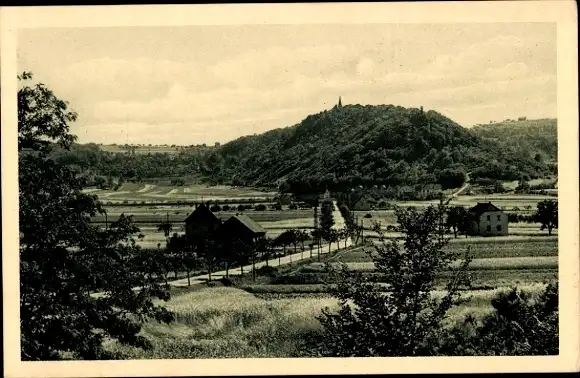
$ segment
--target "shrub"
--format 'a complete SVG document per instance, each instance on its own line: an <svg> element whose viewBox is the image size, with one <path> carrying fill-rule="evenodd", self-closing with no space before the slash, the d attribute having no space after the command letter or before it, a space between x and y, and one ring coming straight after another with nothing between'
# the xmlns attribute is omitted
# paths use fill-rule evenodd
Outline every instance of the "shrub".
<svg viewBox="0 0 580 378"><path fill-rule="evenodd" d="M257 269L256 270L256 274L262 276L275 277L279 275L279 271L276 267L268 266L263 266Z"/></svg>
<svg viewBox="0 0 580 378"><path fill-rule="evenodd" d="M370 213L366 213L368 214L365 214L364 218L372 218L372 214Z"/></svg>
<svg viewBox="0 0 580 378"><path fill-rule="evenodd" d="M478 322L471 316L455 325L443 343L439 354L470 355L557 355L559 343L558 330L558 283L550 283L538 297L534 298L530 293L514 288L507 292L501 292L492 300L493 312Z"/></svg>
<svg viewBox="0 0 580 378"><path fill-rule="evenodd" d="M234 286L236 283L235 279L231 277L223 277L218 281L221 282L224 286L229 287Z"/></svg>
<svg viewBox="0 0 580 378"><path fill-rule="evenodd" d="M230 206L226 204L227 205L223 205L222 208L223 211L228 211L230 210Z"/></svg>
<svg viewBox="0 0 580 378"><path fill-rule="evenodd" d="M211 206L210 209L213 212L220 212L222 209L220 205L219 204L215 204Z"/></svg>
<svg viewBox="0 0 580 378"><path fill-rule="evenodd" d="M384 283L380 285L372 282L355 271L349 270L345 264L339 271L328 266L330 276L336 277L333 285L327 285L329 292L340 301L338 311L326 308L318 318L324 329L318 342L318 352L324 356L347 356L356 357L379 356L404 356L433 355L435 342L445 335L444 322L450 309L462 302L459 288L469 282L467 267L471 260L467 255L446 284L446 293L443 298L434 299L430 295L437 283L434 277L460 256L443 248L446 242L443 237L445 230L443 223L446 207L441 204L438 208L431 206L422 211L413 208L396 210L398 228L405 236L405 242L402 246L396 241L385 238L377 226L381 243L375 244L371 257L374 263L376 272L384 275Z"/></svg>
<svg viewBox="0 0 580 378"><path fill-rule="evenodd" d="M290 211L291 210L295 210L299 208L298 207L297 204L293 203L292 202L289 206Z"/></svg>
<svg viewBox="0 0 580 378"><path fill-rule="evenodd" d="M259 204L254 207L255 211L264 211L266 210L266 206L263 204Z"/></svg>

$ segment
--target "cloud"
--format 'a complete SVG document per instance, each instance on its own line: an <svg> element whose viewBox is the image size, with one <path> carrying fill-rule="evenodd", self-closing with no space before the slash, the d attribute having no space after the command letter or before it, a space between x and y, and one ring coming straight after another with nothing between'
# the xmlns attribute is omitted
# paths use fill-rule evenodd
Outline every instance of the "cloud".
<svg viewBox="0 0 580 378"><path fill-rule="evenodd" d="M399 53L406 45L370 47L362 48L346 43L325 43L297 47L271 46L256 46L239 54L221 58L215 62L187 61L147 57L103 58L86 59L63 68L60 72L67 93L73 93L71 100L79 103L83 133L79 137L122 140L118 130L131 130L130 135L157 143L163 140L190 144L203 140L223 142L230 138L294 124L310 114L331 107L340 94L346 103L375 104L391 103L406 106L423 106L443 112L463 125L474 123L508 113L513 117L524 112L555 115L556 82L555 44L505 35L500 35L478 43L446 48L444 52L419 49L406 60Z"/></svg>

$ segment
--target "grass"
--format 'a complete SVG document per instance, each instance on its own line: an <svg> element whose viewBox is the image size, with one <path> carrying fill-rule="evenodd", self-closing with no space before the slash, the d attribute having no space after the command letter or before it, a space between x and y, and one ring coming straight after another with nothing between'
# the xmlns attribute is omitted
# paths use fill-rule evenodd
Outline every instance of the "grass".
<svg viewBox="0 0 580 378"><path fill-rule="evenodd" d="M321 328L316 316L325 305L332 306L337 302L332 299L295 298L266 301L239 289L219 287L205 289L182 295L171 300L166 306L177 314L175 324L166 325L150 322L143 327L142 334L153 342L154 350L145 351L121 345L117 342L108 342L107 348L123 354L128 358L219 358L260 357L287 357L301 354L300 343L311 331Z"/></svg>
<svg viewBox="0 0 580 378"><path fill-rule="evenodd" d="M297 357L304 355L304 343L312 333L320 331L321 325L316 318L324 307L337 308L337 300L327 296L270 296L270 299L259 298L243 290L234 288L217 287L203 289L182 294L173 298L165 305L176 314L176 321L169 325L152 322L147 322L140 333L152 342L153 350L143 350L122 345L116 341L109 340L105 344L106 348L117 353L128 359L246 358ZM451 310L446 324L450 325L469 314L478 318L491 311L490 300L500 291L509 289L505 287L493 290L464 292L467 302L461 306ZM536 284L524 288L535 294L542 289L542 285ZM441 296L444 292L433 292L434 296Z"/></svg>

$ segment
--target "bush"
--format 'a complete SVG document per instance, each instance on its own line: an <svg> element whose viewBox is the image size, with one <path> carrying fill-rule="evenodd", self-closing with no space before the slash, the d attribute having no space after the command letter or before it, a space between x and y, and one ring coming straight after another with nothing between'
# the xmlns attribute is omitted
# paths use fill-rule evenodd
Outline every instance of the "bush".
<svg viewBox="0 0 580 378"><path fill-rule="evenodd" d="M266 210L266 206L263 204L259 204L257 205L256 205L254 209L256 210L254 211L264 211Z"/></svg>
<svg viewBox="0 0 580 378"><path fill-rule="evenodd" d="M298 208L297 204L293 203L292 202L289 206L289 209L292 210L297 210Z"/></svg>
<svg viewBox="0 0 580 378"><path fill-rule="evenodd" d="M268 266L263 266L257 269L256 270L256 274L262 276L275 277L279 275L279 271L276 267Z"/></svg>
<svg viewBox="0 0 580 378"><path fill-rule="evenodd" d="M470 355L494 355L501 356L510 355L514 356L529 355L557 355L559 348L558 319L558 284L550 283L536 298L530 293L514 288L507 292L500 293L492 300L493 312L478 322L470 315L451 330L442 347L439 354Z"/></svg>
<svg viewBox="0 0 580 378"><path fill-rule="evenodd" d="M368 214L365 214L364 218L372 218L372 214L370 213L366 213Z"/></svg>
<svg viewBox="0 0 580 378"><path fill-rule="evenodd" d="M213 212L220 212L222 209L219 204L215 204L211 206L210 209Z"/></svg>
<svg viewBox="0 0 580 378"><path fill-rule="evenodd" d="M223 277L218 281L221 282L224 286L228 287L235 286L236 282L234 278L230 277Z"/></svg>
<svg viewBox="0 0 580 378"><path fill-rule="evenodd" d="M322 278L320 273L293 273L295 274L283 275L274 278L271 283L274 284L323 284L324 282L323 278Z"/></svg>
<svg viewBox="0 0 580 378"><path fill-rule="evenodd" d="M226 204L227 205L223 205L222 208L223 211L228 211L230 210L230 206Z"/></svg>

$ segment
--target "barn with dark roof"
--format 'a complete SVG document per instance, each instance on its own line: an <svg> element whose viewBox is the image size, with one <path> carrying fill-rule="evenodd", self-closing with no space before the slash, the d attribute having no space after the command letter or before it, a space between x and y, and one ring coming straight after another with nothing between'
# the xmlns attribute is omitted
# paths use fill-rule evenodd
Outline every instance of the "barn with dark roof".
<svg viewBox="0 0 580 378"><path fill-rule="evenodd" d="M185 219L185 227L186 235L191 236L196 233L203 232L201 233L217 231L220 227L222 223L220 219L219 219L204 203L197 205L193 212Z"/></svg>
<svg viewBox="0 0 580 378"><path fill-rule="evenodd" d="M225 235L242 239L250 242L255 241L266 235L266 230L255 221L246 215L242 214L238 214L229 218L228 220L224 222L221 228L221 232Z"/></svg>
<svg viewBox="0 0 580 378"><path fill-rule="evenodd" d="M196 205L195 209L185 220L185 226L186 234L194 238L196 233L200 233L219 231L220 237L227 238L237 238L248 241L255 241L265 236L266 230L259 224L248 216L243 214L237 214L230 217L224 222L217 216L204 204Z"/></svg>

